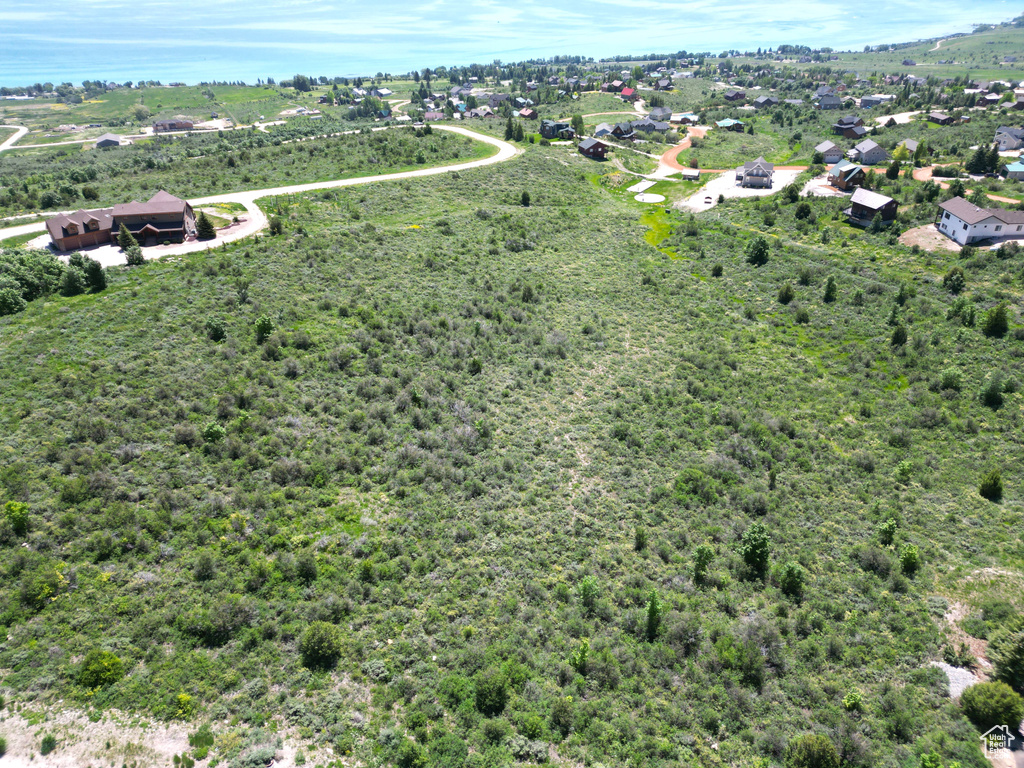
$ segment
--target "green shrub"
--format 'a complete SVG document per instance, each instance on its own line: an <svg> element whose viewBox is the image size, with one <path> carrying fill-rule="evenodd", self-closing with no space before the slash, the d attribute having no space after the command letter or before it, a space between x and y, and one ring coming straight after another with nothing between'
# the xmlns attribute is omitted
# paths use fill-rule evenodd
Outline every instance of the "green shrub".
<svg viewBox="0 0 1024 768"><path fill-rule="evenodd" d="M707 571L714 557L714 550L712 546L706 543L697 546L694 551L693 574L694 582L698 584L703 584L707 576Z"/></svg>
<svg viewBox="0 0 1024 768"><path fill-rule="evenodd" d="M982 328L983 332L987 337L1002 338L1008 332L1007 306L1005 302L1001 302L987 313Z"/></svg>
<svg viewBox="0 0 1024 768"><path fill-rule="evenodd" d="M1003 681L979 683L968 688L961 694L960 703L964 713L971 722L983 733L998 725L1008 725L1014 730L1024 717L1024 699Z"/></svg>
<svg viewBox="0 0 1024 768"><path fill-rule="evenodd" d="M722 276L724 272L724 267L719 263L717 263L712 266L711 272L711 276L716 278Z"/></svg>
<svg viewBox="0 0 1024 768"><path fill-rule="evenodd" d="M758 235L747 244L746 251L746 256L747 262L755 266L762 266L768 262L769 248L769 244L767 240L764 236Z"/></svg>
<svg viewBox="0 0 1024 768"><path fill-rule="evenodd" d="M23 535L28 531L29 515L29 509L26 503L13 501L7 501L4 506L4 516L10 524L14 532L19 535Z"/></svg>
<svg viewBox="0 0 1024 768"><path fill-rule="evenodd" d="M261 344L275 331L275 325L269 317L262 316L254 322L254 327L256 335L256 343Z"/></svg>
<svg viewBox="0 0 1024 768"><path fill-rule="evenodd" d="M269 233L276 236L282 234L284 230L283 221L279 216L271 216L269 223Z"/></svg>
<svg viewBox="0 0 1024 768"><path fill-rule="evenodd" d="M219 442L225 438L227 433L225 428L221 425L214 422L210 422L203 428L202 433L203 440L207 443L215 443Z"/></svg>
<svg viewBox="0 0 1024 768"><path fill-rule="evenodd" d="M893 543L898 527L897 520L890 518L878 526L879 541L885 546L889 546Z"/></svg>
<svg viewBox="0 0 1024 768"><path fill-rule="evenodd" d="M793 286L787 282L780 289L777 296L777 299L780 304L787 305L795 298L795 292Z"/></svg>
<svg viewBox="0 0 1024 768"><path fill-rule="evenodd" d="M826 736L819 734L807 734L791 740L786 751L786 765L790 768L839 768L840 764L839 754L834 745Z"/></svg>
<svg viewBox="0 0 1024 768"><path fill-rule="evenodd" d="M806 571L798 562L792 561L787 561L780 570L779 579L780 589L787 595L798 599L802 594L806 578Z"/></svg>
<svg viewBox="0 0 1024 768"><path fill-rule="evenodd" d="M742 534L739 552L747 566L759 577L763 575L767 569L770 552L770 543L767 530L763 523L756 521Z"/></svg>
<svg viewBox="0 0 1024 768"><path fill-rule="evenodd" d="M823 296L823 301L826 303L832 303L836 301L838 290L836 281L834 276L829 276L827 280Z"/></svg>
<svg viewBox="0 0 1024 768"><path fill-rule="evenodd" d="M126 264L129 266L139 266L145 263L145 259L141 247L135 244L124 249L126 260Z"/></svg>
<svg viewBox="0 0 1024 768"><path fill-rule="evenodd" d="M96 649L90 649L86 654L80 666L78 675L79 683L88 688L96 688L114 684L124 676L124 666L122 660L114 654L104 650Z"/></svg>
<svg viewBox="0 0 1024 768"><path fill-rule="evenodd" d="M207 320L206 324L207 334L212 341L218 342L223 340L226 336L226 329L223 320L216 318L212 318Z"/></svg>
<svg viewBox="0 0 1024 768"><path fill-rule="evenodd" d="M304 665L311 668L328 668L333 666L341 655L343 650L343 635L341 630L338 626L322 621L315 621L308 626L301 639L299 647Z"/></svg>
<svg viewBox="0 0 1024 768"><path fill-rule="evenodd" d="M896 347L900 347L905 345L908 337L906 328L901 324L897 324L893 330L890 341L891 346Z"/></svg>
<svg viewBox="0 0 1024 768"><path fill-rule="evenodd" d="M571 697L558 697L553 703L551 708L550 721L553 728L564 737L568 735L575 721L575 708Z"/></svg>
<svg viewBox="0 0 1024 768"><path fill-rule="evenodd" d="M69 265L62 276L59 289L62 296L69 297L80 295L85 292L88 282L85 274L83 270L77 267Z"/></svg>
<svg viewBox="0 0 1024 768"><path fill-rule="evenodd" d="M196 220L196 227L197 239L202 241L207 240L213 240L216 236L216 231L212 222L204 211L200 211L199 215Z"/></svg>
<svg viewBox="0 0 1024 768"><path fill-rule="evenodd" d="M501 668L492 667L480 671L474 678L476 709L485 716L494 717L500 714L504 710L509 698L508 681L506 674Z"/></svg>
<svg viewBox="0 0 1024 768"><path fill-rule="evenodd" d="M900 551L899 558L902 572L910 576L914 575L918 570L920 566L920 557L916 546L908 543L904 545Z"/></svg>
<svg viewBox="0 0 1024 768"><path fill-rule="evenodd" d="M6 754L7 748L7 743L5 737L0 737L0 757L2 757Z"/></svg>
<svg viewBox="0 0 1024 768"><path fill-rule="evenodd" d="M646 636L648 641L653 642L657 637L660 631L662 619L664 614L664 607L655 590L651 589L646 609Z"/></svg>
<svg viewBox="0 0 1024 768"><path fill-rule="evenodd" d="M993 662L995 677L1011 686L1016 692L1024 694L1024 616L1018 616L1004 626L998 629L992 634L988 650L988 656Z"/></svg>
<svg viewBox="0 0 1024 768"><path fill-rule="evenodd" d="M960 294L966 286L966 279L963 270L959 266L955 266L947 272L943 279L943 285L946 290L955 295Z"/></svg>
<svg viewBox="0 0 1024 768"><path fill-rule="evenodd" d="M982 497L994 502L998 502L1002 499L1003 493L1003 484L1000 471L998 469L994 469L983 477L979 485L979 493Z"/></svg>
<svg viewBox="0 0 1024 768"><path fill-rule="evenodd" d="M57 742L55 737L51 734L46 734L42 739L40 747L40 755L45 756L56 750Z"/></svg>
<svg viewBox="0 0 1024 768"><path fill-rule="evenodd" d="M846 710L860 712L863 708L863 695L859 689L853 688L842 698L842 705Z"/></svg>

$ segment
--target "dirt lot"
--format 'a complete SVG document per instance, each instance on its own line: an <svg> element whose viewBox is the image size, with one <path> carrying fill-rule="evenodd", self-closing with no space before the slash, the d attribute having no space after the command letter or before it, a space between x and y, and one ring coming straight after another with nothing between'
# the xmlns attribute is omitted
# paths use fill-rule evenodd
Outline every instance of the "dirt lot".
<svg viewBox="0 0 1024 768"><path fill-rule="evenodd" d="M911 229L903 233L898 240L903 244L909 246L917 245L926 250L931 251L944 250L954 252L960 252L960 246L937 230L934 224L930 224Z"/></svg>

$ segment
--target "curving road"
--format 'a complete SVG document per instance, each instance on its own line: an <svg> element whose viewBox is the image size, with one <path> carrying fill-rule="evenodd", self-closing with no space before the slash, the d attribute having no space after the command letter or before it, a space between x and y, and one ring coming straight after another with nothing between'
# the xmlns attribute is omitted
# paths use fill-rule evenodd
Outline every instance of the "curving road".
<svg viewBox="0 0 1024 768"><path fill-rule="evenodd" d="M148 259L152 259L204 250L256 234L269 225L266 216L255 202L259 199L276 195L288 195L313 191L389 181L424 177L478 168L510 160L523 151L508 142L457 126L443 126L434 124L433 129L453 132L497 147L499 151L489 157L458 164L393 173L232 193L217 194L188 200L194 208L218 202L230 202L244 205L248 214L240 223L222 230L213 241L194 241L164 246L145 247L144 253ZM125 257L114 243L88 250L89 255L105 266L122 265ZM45 232L45 222L34 223L0 230L0 238L4 239L34 232ZM42 235L38 243L32 242L37 247L45 247L49 235Z"/></svg>
<svg viewBox="0 0 1024 768"><path fill-rule="evenodd" d="M0 128L14 129L17 132L12 136L0 144L0 152L11 148L25 135L29 132L28 128L23 126L5 125L0 125Z"/></svg>

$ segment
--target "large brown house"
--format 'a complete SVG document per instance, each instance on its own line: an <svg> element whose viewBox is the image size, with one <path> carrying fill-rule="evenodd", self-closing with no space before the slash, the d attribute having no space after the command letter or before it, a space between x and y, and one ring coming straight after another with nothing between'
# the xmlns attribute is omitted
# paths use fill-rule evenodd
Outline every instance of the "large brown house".
<svg viewBox="0 0 1024 768"><path fill-rule="evenodd" d="M154 245L165 241L180 242L196 234L196 221L194 213L189 203L161 190L145 203L133 202L99 210L82 210L67 215L61 214L46 221L47 229L56 248L63 252L112 242L122 223L141 245Z"/></svg>

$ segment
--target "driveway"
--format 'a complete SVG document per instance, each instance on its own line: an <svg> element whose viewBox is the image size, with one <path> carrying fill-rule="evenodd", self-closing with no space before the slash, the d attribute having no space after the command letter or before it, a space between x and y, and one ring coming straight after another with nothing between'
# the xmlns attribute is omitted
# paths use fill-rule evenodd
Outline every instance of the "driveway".
<svg viewBox="0 0 1024 768"><path fill-rule="evenodd" d="M147 260L205 250L255 234L267 227L268 219L256 203L258 199L278 195L288 195L320 190L397 180L423 177L478 168L506 161L521 153L520 149L505 141L456 126L445 126L434 124L433 129L450 131L497 147L499 151L490 157L459 164L388 174L232 193L217 194L188 200L193 207L219 202L239 203L245 206L247 214L239 217L240 223L220 230L216 238L208 241L193 241L165 246L160 245L144 248L143 252ZM112 243L83 251L105 266L122 265L125 260L124 254ZM4 239L32 232L45 232L45 221L0 230L0 238ZM31 243L36 247L46 247L49 235L43 235Z"/></svg>
<svg viewBox="0 0 1024 768"><path fill-rule="evenodd" d="M800 170L780 170L776 169L773 175L773 187L764 189L752 188L746 188L738 186L735 179L735 170L726 171L706 184L692 196L676 204L676 207L699 212L708 210L716 205L720 194L726 199L769 196L776 193L793 182L801 172ZM704 202L707 197L711 199L710 203Z"/></svg>

